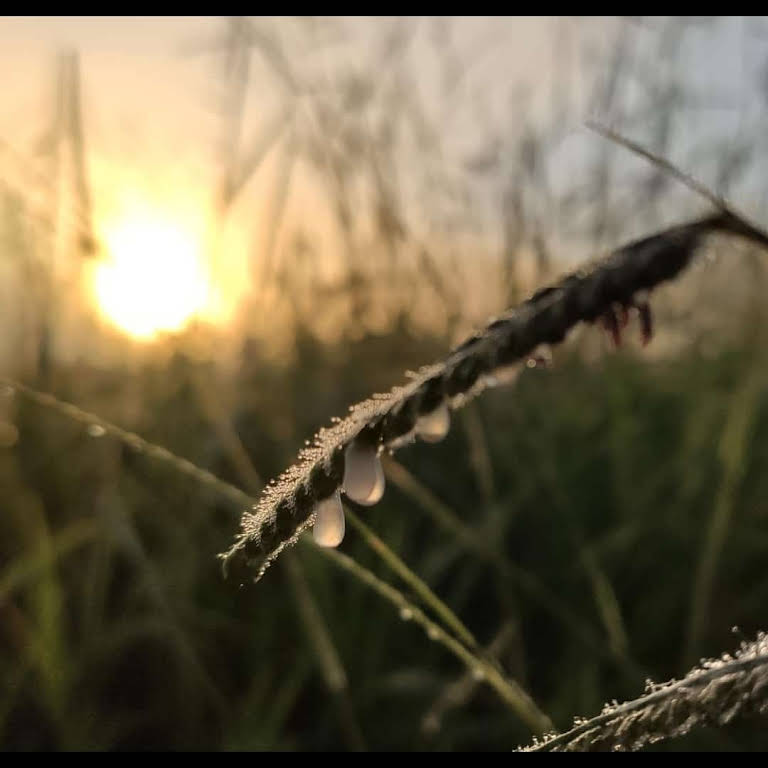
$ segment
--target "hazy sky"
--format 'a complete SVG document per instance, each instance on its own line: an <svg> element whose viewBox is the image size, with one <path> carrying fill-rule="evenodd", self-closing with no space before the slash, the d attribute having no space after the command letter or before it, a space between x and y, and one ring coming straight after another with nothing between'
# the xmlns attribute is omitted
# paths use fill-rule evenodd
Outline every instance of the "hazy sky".
<svg viewBox="0 0 768 768"><path fill-rule="evenodd" d="M214 17L7 17L0 20L0 66L4 74L0 111L0 137L27 152L44 133L53 110L54 52L66 47L80 51L87 140L95 156L148 172L183 165L197 175L214 159L221 131L222 56L200 53L200 43L224 33L225 19ZM587 88L593 77L608 77L614 34L621 24L614 19L500 18L459 18L446 25L430 17L406 20L415 36L404 62L426 105L440 103L441 76L437 69L435 49L451 45L458 58L470 62L441 127L444 142L466 151L542 112L553 100L553 76L575 108L568 117L575 132L581 131ZM693 136L704 128L727 138L765 116L768 44L768 24L763 20L730 18L690 25L675 52L683 80L700 95L701 108L682 115L685 132ZM342 18L326 22L328 42L311 53L303 42L303 26L298 22L265 17L257 23L276 38L301 69L336 71L356 68L375 57L396 22L392 19ZM253 57L247 116L255 126L274 105L275 82L263 60ZM665 20L652 18L632 23L627 37L630 57L663 46ZM515 115L509 101L522 85L534 95L524 105L525 114ZM755 90L763 77L762 98ZM625 82L624 89L631 93L633 83Z"/></svg>
<svg viewBox="0 0 768 768"><path fill-rule="evenodd" d="M541 158L556 194L567 193L587 180L601 140L584 129L585 117L618 120L639 141L656 146L663 114L652 99L672 82L681 89L671 100L673 117L667 126L671 158L712 184L725 157L746 145L741 172L730 192L740 208L757 217L764 215L768 107L768 22L758 18L691 19L682 28L664 19L470 17L447 20L433 17L292 19L257 17L255 26L284 56L301 81L319 89L340 83L396 84L398 76L434 131L434 148L445 183L460 177L475 197L472 215L495 249L503 228L503 187L519 157L519 137L528 129L557 128L558 137ZM222 40L229 26L224 17L0 17L0 69L4 86L0 100L0 167L5 177L18 160L46 174L40 144L53 123L57 51L79 51L87 161L97 227L127 201L185 217L195 228L206 216L221 178L227 125L222 107L229 93L221 50L211 51L211 41ZM272 202L280 172L280 152L271 151L241 199L226 249L231 289L248 284L248 260L264 249L276 211ZM287 102L284 76L271 58L256 51L252 56L241 138L242 150L247 151ZM332 253L338 246L327 224L327 206L306 163L293 171L285 217L310 230L313 245ZM417 217L435 203L419 178L426 160L414 149L395 175L406 212ZM622 155L609 181L612 197L631 185L623 169L642 165ZM616 72L618 97L610 114L603 113L594 87L604 91ZM578 241L555 231L563 260L584 257ZM615 69L616 40L623 39L622 69ZM678 209L660 204L661 213L673 219ZM533 200L533 206L545 211L552 201ZM313 116L301 130L312 130Z"/></svg>
<svg viewBox="0 0 768 768"><path fill-rule="evenodd" d="M191 144L213 139L216 126L212 111L217 99L217 78L221 69L221 57L189 52L201 41L224 33L225 21L219 18L126 18L115 17L11 18L0 19L0 65L7 74L0 103L0 135L16 143L29 144L43 129L44 116L52 111L53 55L60 48L75 48L80 51L88 136L96 151L116 149L122 135L145 146L148 152L165 144L182 153ZM467 84L483 83L484 99L523 82L539 92L547 85L553 57L551 41L556 19L474 19L454 21L450 30L459 54L473 60ZM394 20L344 19L333 22L345 36L343 43L330 44L308 64L332 68L352 67L371 54ZM414 63L413 77L424 81L425 98L435 86L433 71L434 19L408 22L418 34L409 56ZM259 24L282 40L289 55L303 55L294 24L272 19L260 19ZM254 62L249 108L258 112L270 98L264 69ZM573 31L580 36L591 32L596 39L614 24L608 19L573 25Z"/></svg>

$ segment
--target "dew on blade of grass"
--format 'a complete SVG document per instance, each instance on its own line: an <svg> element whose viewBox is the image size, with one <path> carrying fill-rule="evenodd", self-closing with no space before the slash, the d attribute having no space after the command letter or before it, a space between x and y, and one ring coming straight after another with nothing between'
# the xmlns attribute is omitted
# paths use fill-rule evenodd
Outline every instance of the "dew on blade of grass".
<svg viewBox="0 0 768 768"><path fill-rule="evenodd" d="M325 547L336 547L343 541L345 530L345 517L338 490L333 494L317 503L316 516L313 531L314 540L319 545Z"/></svg>
<svg viewBox="0 0 768 768"><path fill-rule="evenodd" d="M87 434L91 437L98 438L103 436L107 433L104 427L96 423L92 423L87 426Z"/></svg>
<svg viewBox="0 0 768 768"><path fill-rule="evenodd" d="M385 488L385 479L383 470L376 445L355 439L347 448L345 454L344 475L342 484L345 494L352 500L363 505L372 505L376 503L382 498Z"/></svg>
<svg viewBox="0 0 768 768"><path fill-rule="evenodd" d="M418 436L426 442L438 442L446 436L450 427L450 412L447 403L443 402L437 408L430 412L419 416L417 420L415 429Z"/></svg>
<svg viewBox="0 0 768 768"><path fill-rule="evenodd" d="M402 621L409 621L413 619L413 612L410 608L402 607L399 612L399 615Z"/></svg>
<svg viewBox="0 0 768 768"><path fill-rule="evenodd" d="M541 345L535 349L533 353L529 357L526 362L526 367L531 368L544 368L549 367L552 363L552 353L551 348L547 345Z"/></svg>
<svg viewBox="0 0 768 768"><path fill-rule="evenodd" d="M479 682L485 680L485 671L480 667L473 667L471 673L473 680Z"/></svg>

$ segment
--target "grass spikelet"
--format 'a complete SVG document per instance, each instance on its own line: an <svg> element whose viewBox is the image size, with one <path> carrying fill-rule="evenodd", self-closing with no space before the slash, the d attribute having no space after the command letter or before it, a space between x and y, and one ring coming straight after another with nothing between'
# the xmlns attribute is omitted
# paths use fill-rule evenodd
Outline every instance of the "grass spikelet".
<svg viewBox="0 0 768 768"><path fill-rule="evenodd" d="M768 636L761 632L753 643L744 643L734 655L725 654L718 659L704 661L680 680L661 684L648 684L647 695L620 705L606 705L601 714L589 720L577 719L574 728L560 735L551 735L529 747L524 751L615 751L636 750L650 744L684 735L696 727L725 725L739 716L768 713Z"/></svg>
<svg viewBox="0 0 768 768"><path fill-rule="evenodd" d="M239 573L244 565L254 570L257 582L275 558L314 522L316 505L343 487L345 451L358 436L379 451L391 451L413 440L420 420L444 407L456 410L485 389L500 382L494 374L526 359L540 346L561 343L569 331L581 322L594 323L619 309L638 308L643 342L647 341L652 326L646 296L660 284L676 277L690 262L704 235L718 231L738 234L762 246L768 246L768 236L722 206L717 212L696 221L670 228L627 245L539 291L517 308L511 309L455 348L443 361L421 369L408 383L351 407L348 417L318 432L309 447L300 453L297 462L266 488L257 504L242 515L240 535L223 557L225 568L237 559Z"/></svg>

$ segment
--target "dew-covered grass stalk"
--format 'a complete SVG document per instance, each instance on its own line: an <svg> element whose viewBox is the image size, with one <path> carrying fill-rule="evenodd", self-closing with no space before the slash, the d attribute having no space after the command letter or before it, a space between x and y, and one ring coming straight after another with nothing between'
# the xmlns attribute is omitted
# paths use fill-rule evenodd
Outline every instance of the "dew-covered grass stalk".
<svg viewBox="0 0 768 768"><path fill-rule="evenodd" d="M303 530L315 524L320 511L321 543L333 546L343 538L343 512L338 494L347 486L364 504L378 498L383 489L378 461L381 451L393 451L419 436L428 442L443 437L448 429L451 409L457 409L484 390L505 380L507 371L527 360L535 360L538 347L560 343L577 323L602 321L617 340L620 336L623 315L636 310L645 342L652 331L647 294L658 285L677 276L688 265L705 235L719 231L739 235L758 245L768 246L768 236L725 207L697 221L673 227L625 246L587 267L573 272L554 285L538 291L523 304L501 315L449 353L445 360L424 368L407 384L353 406L350 415L318 433L309 447L300 453L298 461L265 489L257 505L243 514L240 534L223 558L228 571L236 571L241 581L252 570L257 581L285 548L295 543ZM365 479L350 486L347 459Z"/></svg>
<svg viewBox="0 0 768 768"><path fill-rule="evenodd" d="M659 684L647 683L647 694L625 704L607 703L600 715L590 719L576 718L573 729L561 734L550 734L542 741L536 741L525 751L627 751L639 749L646 745L680 736L699 726L722 726L745 714L768 714L768 638L761 632L753 643L743 643L735 655L725 654L720 658L704 661L680 680Z"/></svg>

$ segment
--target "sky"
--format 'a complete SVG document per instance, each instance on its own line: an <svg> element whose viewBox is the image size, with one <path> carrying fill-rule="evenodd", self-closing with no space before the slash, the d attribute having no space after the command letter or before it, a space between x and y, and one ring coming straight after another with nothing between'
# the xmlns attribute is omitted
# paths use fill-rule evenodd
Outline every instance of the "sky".
<svg viewBox="0 0 768 768"><path fill-rule="evenodd" d="M722 154L746 142L754 149L731 193L744 211L759 217L765 201L763 154L768 86L768 21L758 18L692 19L678 36L665 18L468 17L459 19L342 17L317 20L257 17L254 26L284 54L298 79L320 90L343 81L351 86L342 92L354 98L356 81L400 90L417 105L434 132L426 150L412 145L401 153L395 170L403 208L426 233L438 218L443 229L451 211L446 189L459 178L475 202L462 225L472 247L484 238L490 250L498 249L501 229L499 201L525 131L554 130L557 135L542 161L555 195L566 194L585 177L602 141L584 129L585 118L625 119L635 138L651 146L658 131L658 114L643 112L649 91L675 79L682 86L670 127L672 158L711 184ZM151 241L173 244L193 262L202 258L189 243L209 238L211 210L233 137L224 106L233 93L220 46L229 22L221 17L0 17L0 67L5 74L0 107L0 170L6 179L49 173L43 150L54 117L57 51L75 50L79 53L87 170L96 234L115 252L127 252ZM266 257L284 156L277 141L231 211L225 234L226 272L219 285L219 314L226 315L253 279L253 262ZM338 237L316 169L309 159L293 164L283 218L322 252L321 279L334 280ZM246 155L290 102L290 86L272 56L252 55L238 145ZM614 71L612 55L622 34L626 61L613 114L600 114L595 87L605 89ZM581 259L586 245L561 232L552 234L558 250ZM617 163L611 183L620 191L624 172L639 167L632 157ZM300 123L292 139L303 142L321 117L314 115ZM126 271L111 275L112 296L129 283ZM439 177L441 196L431 197L430 176ZM197 272L189 273L188 295L196 295ZM549 201L531 200L532 211L544 211ZM147 269L156 268L161 257L149 254ZM310 111L299 98L296 109Z"/></svg>

